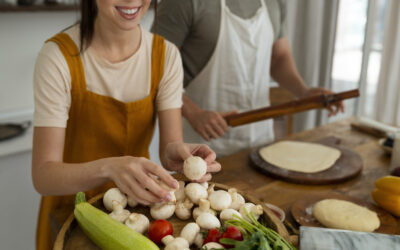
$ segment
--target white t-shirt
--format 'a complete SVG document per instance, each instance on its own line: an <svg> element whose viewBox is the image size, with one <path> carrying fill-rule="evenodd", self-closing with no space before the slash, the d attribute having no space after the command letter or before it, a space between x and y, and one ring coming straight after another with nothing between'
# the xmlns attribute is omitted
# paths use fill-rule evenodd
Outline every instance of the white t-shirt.
<svg viewBox="0 0 400 250"><path fill-rule="evenodd" d="M151 58L153 34L141 28L142 38L138 50L129 58L121 62L113 63L101 57L90 47L81 54L87 89L97 94L109 96L126 103L142 99L150 94L151 80ZM48 42L43 45L36 61L34 76L35 111L34 120L34 126L43 127L66 127L71 103L71 77L67 63L57 44L53 42ZM182 64L179 52L175 45L166 41L164 73L160 83L156 99L156 107L158 111L181 108L182 104L183 78ZM76 25L65 31L78 46L79 43L79 25Z"/></svg>

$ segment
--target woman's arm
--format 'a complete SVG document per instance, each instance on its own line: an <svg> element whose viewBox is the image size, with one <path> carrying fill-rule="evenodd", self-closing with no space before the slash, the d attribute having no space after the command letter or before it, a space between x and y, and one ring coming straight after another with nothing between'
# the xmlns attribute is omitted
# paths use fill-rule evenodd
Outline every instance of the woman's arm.
<svg viewBox="0 0 400 250"><path fill-rule="evenodd" d="M177 183L162 167L155 164L147 159L128 156L120 157L106 158L84 163L75 164L63 163L63 156L65 133L65 128L43 127L35 127L34 132L32 167L32 172L33 182L36 190L43 195L65 195L74 194L80 191L86 191L95 188L112 180L125 193L134 198L143 204L148 204L164 200L168 200L168 192L160 187L154 180L153 176L157 176L172 187L176 187Z"/></svg>

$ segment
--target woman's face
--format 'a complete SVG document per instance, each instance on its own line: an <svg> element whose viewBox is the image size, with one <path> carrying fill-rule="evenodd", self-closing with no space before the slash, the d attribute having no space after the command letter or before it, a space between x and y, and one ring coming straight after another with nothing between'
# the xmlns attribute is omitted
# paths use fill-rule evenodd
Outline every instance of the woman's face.
<svg viewBox="0 0 400 250"><path fill-rule="evenodd" d="M123 30L130 30L136 27L148 9L148 8L152 0L96 0L97 5L98 9L98 18Z"/></svg>

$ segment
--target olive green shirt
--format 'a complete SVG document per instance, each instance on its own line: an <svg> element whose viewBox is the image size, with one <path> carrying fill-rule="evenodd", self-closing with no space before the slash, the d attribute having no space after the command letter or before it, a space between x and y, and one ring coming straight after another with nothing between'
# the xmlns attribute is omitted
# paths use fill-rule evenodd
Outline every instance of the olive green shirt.
<svg viewBox="0 0 400 250"><path fill-rule="evenodd" d="M220 28L221 8L221 0L162 0L158 7L155 26L153 25L152 31L164 37L179 47L181 52L184 70L184 85L186 86L206 65L213 53L217 43ZM274 32L274 40L284 37L286 32L286 0L262 0L265 1ZM235 14L245 19L254 16L261 5L260 0L226 0L226 6Z"/></svg>

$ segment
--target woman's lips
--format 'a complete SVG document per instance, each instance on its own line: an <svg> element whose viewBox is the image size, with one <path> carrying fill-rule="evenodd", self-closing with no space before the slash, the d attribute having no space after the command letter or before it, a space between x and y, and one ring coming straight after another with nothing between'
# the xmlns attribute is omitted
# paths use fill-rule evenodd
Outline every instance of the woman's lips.
<svg viewBox="0 0 400 250"><path fill-rule="evenodd" d="M136 18L141 8L142 7L116 7L116 8L119 13L124 19L131 20Z"/></svg>

